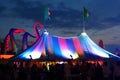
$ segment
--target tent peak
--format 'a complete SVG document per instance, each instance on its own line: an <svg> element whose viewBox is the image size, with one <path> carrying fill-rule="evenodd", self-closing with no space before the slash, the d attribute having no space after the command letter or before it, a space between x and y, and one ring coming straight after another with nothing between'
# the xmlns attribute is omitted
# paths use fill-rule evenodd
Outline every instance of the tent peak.
<svg viewBox="0 0 120 80"><path fill-rule="evenodd" d="M84 36L88 34L86 32L82 32L81 35Z"/></svg>

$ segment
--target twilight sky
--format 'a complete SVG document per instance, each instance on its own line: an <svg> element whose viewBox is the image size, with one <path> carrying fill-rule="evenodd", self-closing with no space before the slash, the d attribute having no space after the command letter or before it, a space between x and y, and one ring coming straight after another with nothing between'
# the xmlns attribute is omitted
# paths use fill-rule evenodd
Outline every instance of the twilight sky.
<svg viewBox="0 0 120 80"><path fill-rule="evenodd" d="M112 51L114 48L118 48L120 49L120 7L120 0L3 0L1 1L0 2L0 41L3 41L5 37L11 28L25 29L25 30L33 35L35 35L33 29L33 24L37 21L41 22L43 25L44 19L43 20L44 14L44 8L47 4L50 7L51 11L50 10L51 14L50 17L52 18L48 21L46 23L47 26L45 27L50 34L67 37L80 35L81 31L82 31L83 15L83 7L85 7L88 9L89 13L89 17L87 22L86 23L86 32L92 40L96 43L98 43L98 40L101 39L103 40L105 45L108 47L107 49ZM18 39L16 36L16 40L20 40L23 39L19 37Z"/></svg>

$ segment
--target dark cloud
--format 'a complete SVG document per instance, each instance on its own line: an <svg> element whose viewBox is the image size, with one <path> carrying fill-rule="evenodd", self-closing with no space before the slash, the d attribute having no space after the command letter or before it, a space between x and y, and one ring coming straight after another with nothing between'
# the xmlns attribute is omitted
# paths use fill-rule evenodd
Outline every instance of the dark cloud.
<svg viewBox="0 0 120 80"><path fill-rule="evenodd" d="M112 24L117 25L119 25L120 23L120 13L118 16L105 18L103 21L104 22L108 23L112 25Z"/></svg>
<svg viewBox="0 0 120 80"><path fill-rule="evenodd" d="M79 33L74 31L65 32L67 31L62 31L62 35L71 35L75 34L74 35Z"/></svg>
<svg viewBox="0 0 120 80"><path fill-rule="evenodd" d="M36 21L43 21L44 11L44 6L40 1L38 2L25 2L22 0L17 1L19 0L15 0L15 2L14 2L16 5L17 6L12 9L14 10L12 10L15 15L15 17L17 17L25 19L32 19Z"/></svg>
<svg viewBox="0 0 120 80"><path fill-rule="evenodd" d="M63 27L67 26L65 27L69 26L70 27L77 26L80 21L81 23L81 19L82 17L81 12L78 11L73 9L68 8L63 4L65 3L61 3L57 6L58 8L57 10L53 8L52 10L53 5L52 7L50 4L46 4L50 6L51 10L51 16L50 14L51 19L48 23L48 24L52 24L54 26L62 27L63 25ZM12 9L14 17L29 19L33 19L35 21L39 21L43 23L44 19L44 9L45 5L43 5L40 1L38 2L25 2L22 0L21 1L17 1L13 2L16 4L16 7Z"/></svg>
<svg viewBox="0 0 120 80"><path fill-rule="evenodd" d="M7 13L9 14L6 13L7 16L12 17L24 19L28 19L36 21L40 21L40 22L44 23L44 9L45 5L48 5L51 9L51 16L50 14L51 19L48 21L46 21L47 26L48 25L51 25L53 27L81 27L82 29L83 23L83 13L82 9L81 12L79 9L75 9L71 7L65 6L67 5L63 2L61 2L57 3L56 8L51 2L51 4L46 2L46 4L43 3L43 1L34 1L30 0L32 1L18 0L14 0L9 4L14 4L14 6L11 10L7 9L8 10L12 13L11 14ZM85 25L86 29L101 29L113 27L113 25L118 24L120 20L120 16L114 17L104 18L104 20L99 17L100 16L95 13L97 12L89 11L90 16L89 16L88 20ZM6 9L5 7L1 5L0 8L0 12L2 12ZM104 22L109 22L109 24L102 24L103 22L106 23ZM102 1L98 5L103 4ZM111 3L107 4L108 5L112 4Z"/></svg>
<svg viewBox="0 0 120 80"><path fill-rule="evenodd" d="M119 39L119 37L118 36L114 36L113 39Z"/></svg>
<svg viewBox="0 0 120 80"><path fill-rule="evenodd" d="M0 15L4 14L3 13L6 9L6 7L4 5L0 4Z"/></svg>
<svg viewBox="0 0 120 80"><path fill-rule="evenodd" d="M51 12L51 20L50 21L51 23L54 22L53 25L59 27L73 27L78 26L76 27L80 26L81 18L82 17L81 12L77 11L78 10L68 9L62 9L64 10L60 9L59 10L55 10Z"/></svg>
<svg viewBox="0 0 120 80"><path fill-rule="evenodd" d="M11 14L7 13L9 14L6 13L7 16L12 17L24 19L28 19L32 20L36 22L37 21L41 21L39 22L44 23L44 11L45 5L48 5L51 9L51 16L50 14L51 19L48 21L46 21L47 26L48 25L51 25L53 27L77 27L75 28L80 27L82 28L83 24L83 11L78 9L74 9L71 7L67 7L64 2L59 2L56 7L49 3L44 4L40 1L33 1L17 0L12 0L14 1L10 3L15 5L14 6L11 10L8 11L11 11ZM99 16L98 16L93 12L91 12L89 11L90 16L89 16L88 20L85 25L86 29L101 29L111 27L113 26L108 26L108 23L107 25L105 24L101 24L101 21L99 20ZM5 7L1 6L0 9L1 13L4 9L5 11ZM106 18L106 22L107 21L110 21L109 17L108 20ZM113 18L112 20L114 21ZM104 27L105 26L107 27Z"/></svg>

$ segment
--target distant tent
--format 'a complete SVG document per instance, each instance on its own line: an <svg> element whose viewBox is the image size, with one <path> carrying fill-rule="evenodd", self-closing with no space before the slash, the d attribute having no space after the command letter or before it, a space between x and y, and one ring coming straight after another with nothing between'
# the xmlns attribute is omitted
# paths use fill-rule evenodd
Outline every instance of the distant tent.
<svg viewBox="0 0 120 80"><path fill-rule="evenodd" d="M85 32L82 32L80 36L72 37L62 37L50 35L47 31L44 31L42 35L40 37L36 42L36 43L29 48L24 51L15 57L12 58L15 59L24 59L22 60L32 59L49 60L53 60L60 59L64 60L71 59L84 59L101 58L118 58L120 57L107 51L95 44L89 37Z"/></svg>

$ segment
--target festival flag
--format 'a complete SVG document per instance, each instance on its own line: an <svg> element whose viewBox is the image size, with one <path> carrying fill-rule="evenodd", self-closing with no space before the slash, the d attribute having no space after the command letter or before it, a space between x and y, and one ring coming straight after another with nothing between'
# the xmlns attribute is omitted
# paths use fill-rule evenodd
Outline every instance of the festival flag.
<svg viewBox="0 0 120 80"><path fill-rule="evenodd" d="M84 6L84 21L87 21L89 15L88 11Z"/></svg>
<svg viewBox="0 0 120 80"><path fill-rule="evenodd" d="M45 7L44 18L44 20L49 20L50 18L50 8L49 7Z"/></svg>

